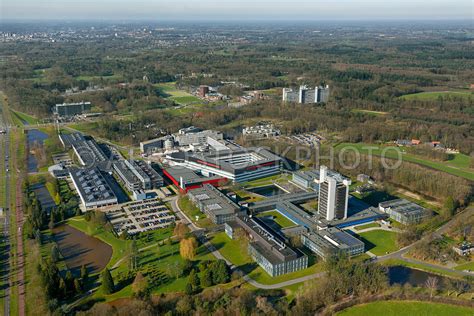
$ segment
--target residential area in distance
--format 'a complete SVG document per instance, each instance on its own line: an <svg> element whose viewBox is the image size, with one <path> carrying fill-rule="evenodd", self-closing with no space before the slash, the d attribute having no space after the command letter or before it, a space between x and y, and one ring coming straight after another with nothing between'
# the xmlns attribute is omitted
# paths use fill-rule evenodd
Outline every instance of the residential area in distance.
<svg viewBox="0 0 474 316"><path fill-rule="evenodd" d="M471 24L462 20L415 23L377 21L303 22L140 22L10 22L0 25L0 229L0 308L2 315L375 315L474 315L474 83Z"/></svg>

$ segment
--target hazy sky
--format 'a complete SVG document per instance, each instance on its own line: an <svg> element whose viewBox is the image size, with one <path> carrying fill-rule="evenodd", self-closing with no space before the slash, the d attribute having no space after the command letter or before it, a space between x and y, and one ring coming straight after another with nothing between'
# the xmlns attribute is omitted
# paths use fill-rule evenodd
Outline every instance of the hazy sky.
<svg viewBox="0 0 474 316"><path fill-rule="evenodd" d="M172 19L187 20L221 20L232 19L237 20L246 19L259 20L283 19L290 20L355 19L359 20L400 19L472 19L473 15L473 0L467 0L297 0L293 1L271 0L0 0L1 19L105 19L109 20L138 19L168 20Z"/></svg>

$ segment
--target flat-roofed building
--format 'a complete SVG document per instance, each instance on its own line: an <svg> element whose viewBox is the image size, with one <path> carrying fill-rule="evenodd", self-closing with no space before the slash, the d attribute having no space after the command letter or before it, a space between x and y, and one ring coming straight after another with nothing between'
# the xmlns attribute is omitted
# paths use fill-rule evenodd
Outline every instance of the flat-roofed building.
<svg viewBox="0 0 474 316"><path fill-rule="evenodd" d="M348 233L335 227L329 227L329 228L301 235L301 241L306 247L319 256L324 259L333 254L343 253L349 256L355 256L364 253L365 246L364 243L355 237Z"/></svg>
<svg viewBox="0 0 474 316"><path fill-rule="evenodd" d="M396 199L379 203L379 209L385 213L389 214L390 218L398 222L406 225L415 224L419 223L425 219L431 216L432 212L429 210L424 208L417 204L404 199Z"/></svg>
<svg viewBox="0 0 474 316"><path fill-rule="evenodd" d="M250 217L245 215L236 217L235 221L230 222L225 224L225 230L230 238L235 238L235 233L237 229L241 228L245 231L249 238L248 253L269 275L273 277L301 270L307 268L308 264L308 257L299 250L288 245L287 241L283 237L268 226L261 220L256 217Z"/></svg>
<svg viewBox="0 0 474 316"><path fill-rule="evenodd" d="M262 148L240 148L238 149L231 149L214 152L194 153L177 152L167 156L168 161L174 165L178 166L182 166L199 172L205 176L220 176L231 180L234 182L245 182L277 174L281 172L281 158L267 150Z"/></svg>
<svg viewBox="0 0 474 316"><path fill-rule="evenodd" d="M91 110L91 102L78 102L76 103L68 103L56 104L54 108L54 111L58 116L63 117L69 117L82 114Z"/></svg>
<svg viewBox="0 0 474 316"><path fill-rule="evenodd" d="M220 131L207 130L203 130L193 126L191 126L186 128L180 129L177 134L173 134L174 141L180 146L197 145L203 145L207 144L209 138L216 140L223 140L223 135Z"/></svg>
<svg viewBox="0 0 474 316"><path fill-rule="evenodd" d="M82 169L71 167L69 169L71 179L85 209L92 209L117 204L118 200L114 192L107 182L99 169L95 167L91 168Z"/></svg>
<svg viewBox="0 0 474 316"><path fill-rule="evenodd" d="M201 188L197 188L188 192L189 199L205 214L210 218L213 223L218 224L222 224L229 221L234 220L236 216L242 213L240 206L218 189L209 184L204 184Z"/></svg>

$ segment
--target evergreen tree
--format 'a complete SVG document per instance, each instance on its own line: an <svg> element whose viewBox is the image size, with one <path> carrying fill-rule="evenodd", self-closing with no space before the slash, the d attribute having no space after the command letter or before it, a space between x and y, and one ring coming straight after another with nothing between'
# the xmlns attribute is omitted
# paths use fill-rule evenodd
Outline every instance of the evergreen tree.
<svg viewBox="0 0 474 316"><path fill-rule="evenodd" d="M89 277L87 268L84 264L83 266L82 264L80 272L80 276L82 280L83 284L86 284L88 280L88 275Z"/></svg>
<svg viewBox="0 0 474 316"><path fill-rule="evenodd" d="M215 262L211 265L212 274L213 278L213 283L216 284L220 284L229 282L230 278L230 272L228 267L224 260L220 259Z"/></svg>
<svg viewBox="0 0 474 316"><path fill-rule="evenodd" d="M104 294L111 294L114 292L115 288L114 282L109 270L106 267L102 272L101 274L102 288Z"/></svg>
<svg viewBox="0 0 474 316"><path fill-rule="evenodd" d="M200 281L197 273L196 273L195 269L192 269L189 275L188 282L188 284L190 284L192 288L192 292L195 293L199 291Z"/></svg>
<svg viewBox="0 0 474 316"><path fill-rule="evenodd" d="M213 285L213 283L212 272L210 268L208 268L204 270L201 277L201 285L204 287L209 287Z"/></svg>
<svg viewBox="0 0 474 316"><path fill-rule="evenodd" d="M58 247L56 244L53 244L52 248L51 249L51 260L53 263L57 263L59 260L60 255Z"/></svg>

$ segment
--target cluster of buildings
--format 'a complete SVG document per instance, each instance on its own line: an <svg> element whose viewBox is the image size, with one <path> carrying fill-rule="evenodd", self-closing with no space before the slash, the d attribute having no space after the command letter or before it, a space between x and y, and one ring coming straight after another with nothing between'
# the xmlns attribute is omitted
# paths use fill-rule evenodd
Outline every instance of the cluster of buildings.
<svg viewBox="0 0 474 316"><path fill-rule="evenodd" d="M245 127L242 131L243 136L247 137L258 138L269 138L274 137L280 135L280 130L279 130L272 124L260 124L262 125L258 125L247 127Z"/></svg>
<svg viewBox="0 0 474 316"><path fill-rule="evenodd" d="M125 160L118 151L114 148L105 144L99 144L91 137L76 133L66 134L62 133L58 136L61 142L66 149L72 149L79 163L80 168L72 166L72 163L67 164L61 163L59 167L52 168L53 176L70 177L82 202L83 210L87 210L109 206L122 202L119 196L124 195L117 181L121 183L123 188L125 188L134 200L142 200L147 198L146 190L152 190L163 186L163 178L151 165L146 162L138 160Z"/></svg>
<svg viewBox="0 0 474 316"><path fill-rule="evenodd" d="M194 126L180 129L177 133L139 143L142 154L149 154L164 151L170 151L177 147L184 147L189 146L193 149L209 146L211 144L217 144L223 140L223 135L220 131L207 130L203 130Z"/></svg>
<svg viewBox="0 0 474 316"><path fill-rule="evenodd" d="M419 223L432 215L432 212L429 210L424 208L417 204L404 199L396 199L379 203L379 209L389 215L391 219L403 224L406 225L416 224Z"/></svg>
<svg viewBox="0 0 474 316"><path fill-rule="evenodd" d="M324 103L328 101L330 93L329 85L323 86L318 86L313 89L305 85L301 85L298 90L290 88L283 88L282 100L285 102L289 102L303 104L307 104Z"/></svg>

